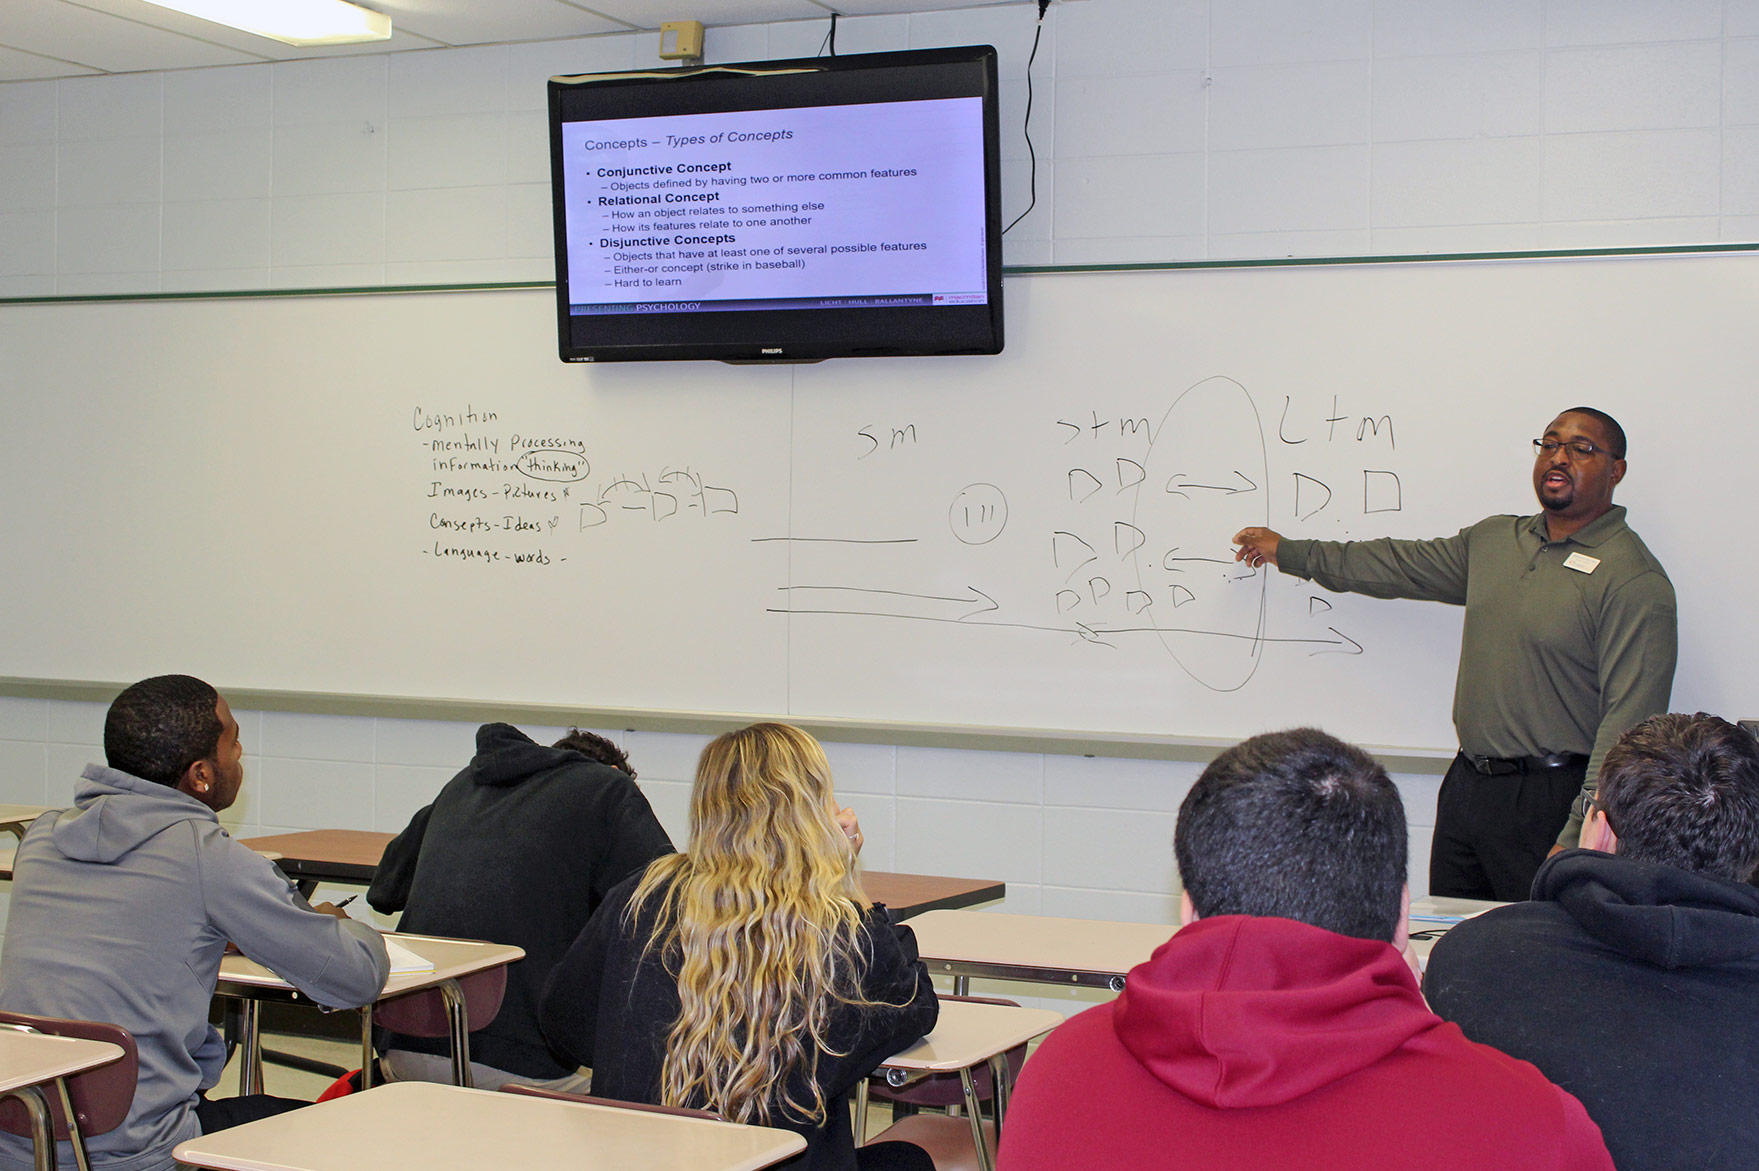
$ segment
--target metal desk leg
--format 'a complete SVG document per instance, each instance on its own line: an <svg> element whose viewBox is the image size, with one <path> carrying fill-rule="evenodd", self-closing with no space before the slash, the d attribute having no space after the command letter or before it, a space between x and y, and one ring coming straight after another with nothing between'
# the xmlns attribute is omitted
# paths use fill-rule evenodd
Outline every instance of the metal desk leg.
<svg viewBox="0 0 1759 1171"><path fill-rule="evenodd" d="M35 1171L56 1171L57 1161L53 1121L47 1100L39 1086L23 1086L0 1095L0 1098L12 1098L20 1102L26 1111L30 1122Z"/></svg>
<svg viewBox="0 0 1759 1171"><path fill-rule="evenodd" d="M73 1106L65 1077L59 1078L55 1082L64 1116L67 1121L68 1140L72 1149L78 1171L91 1171L88 1154L84 1146L83 1135L79 1126L78 1116Z"/></svg>
<svg viewBox="0 0 1759 1171"><path fill-rule="evenodd" d="M869 1100L869 1080L864 1077L858 1081L855 1090L855 1101L853 1122L854 1142L857 1147L865 1145L865 1138Z"/></svg>
<svg viewBox="0 0 1759 1171"><path fill-rule="evenodd" d="M964 1099L980 1171L994 1171L993 1153L989 1150L985 1140L982 1123L982 1114L971 1068L967 1067L959 1070Z"/></svg>
<svg viewBox="0 0 1759 1171"><path fill-rule="evenodd" d="M451 1035L454 1084L466 1088L474 1088L470 1064L468 1017L465 999L456 979L448 979L439 986L443 1002L447 1012Z"/></svg>
<svg viewBox="0 0 1759 1171"><path fill-rule="evenodd" d="M239 1090L240 1096L263 1093L263 1078L260 1025L261 1003L253 998L244 998L241 1005L239 1035L240 1061L240 1075Z"/></svg>
<svg viewBox="0 0 1759 1171"><path fill-rule="evenodd" d="M360 1009L362 1046L361 1085L362 1090L371 1088L373 1079L374 1054L373 1037L373 1005L369 1003Z"/></svg>
<svg viewBox="0 0 1759 1171"><path fill-rule="evenodd" d="M969 996L970 975L960 974L953 977L953 995L960 996Z"/></svg>
<svg viewBox="0 0 1759 1171"><path fill-rule="evenodd" d="M1001 1140L1003 1120L1011 1091L1011 1073L1007 1053L992 1056L988 1062L992 1080L992 1095L996 1145L998 1154Z"/></svg>

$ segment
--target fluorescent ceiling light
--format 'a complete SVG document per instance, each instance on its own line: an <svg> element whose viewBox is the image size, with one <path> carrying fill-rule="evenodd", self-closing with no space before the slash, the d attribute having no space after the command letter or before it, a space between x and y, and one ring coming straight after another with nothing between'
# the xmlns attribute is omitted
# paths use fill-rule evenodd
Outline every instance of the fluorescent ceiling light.
<svg viewBox="0 0 1759 1171"><path fill-rule="evenodd" d="M392 35L391 17L342 0L146 0L150 3L299 47L305 47L385 40Z"/></svg>

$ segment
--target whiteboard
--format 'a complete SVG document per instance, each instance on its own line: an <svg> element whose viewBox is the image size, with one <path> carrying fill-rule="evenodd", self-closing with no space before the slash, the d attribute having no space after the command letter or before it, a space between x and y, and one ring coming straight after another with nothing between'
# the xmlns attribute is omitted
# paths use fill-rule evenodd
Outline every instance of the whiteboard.
<svg viewBox="0 0 1759 1171"><path fill-rule="evenodd" d="M1754 715L1751 542L1729 539L1759 489L1759 462L1743 450L1758 421L1757 259L1714 255L1056 274L1008 278L1008 351L996 358L860 360L790 368L681 364L566 366L554 360L552 293L525 290L0 305L0 372L8 421L0 516L1 676L115 682L178 669L244 689L322 693L1137 735L1228 737L1308 722L1374 745L1446 748L1460 620L1453 607L1342 596L1231 562L1228 537L1247 523L1325 539L1440 536L1495 512L1533 512L1530 440L1559 409L1587 402L1619 416L1631 437L1630 472L1617 497L1675 580L1683 644L1674 707Z"/></svg>

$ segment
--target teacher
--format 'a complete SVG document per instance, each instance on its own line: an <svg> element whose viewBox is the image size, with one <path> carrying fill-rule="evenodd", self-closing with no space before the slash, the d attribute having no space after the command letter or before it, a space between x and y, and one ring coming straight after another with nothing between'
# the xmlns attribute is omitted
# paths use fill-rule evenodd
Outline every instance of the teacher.
<svg viewBox="0 0 1759 1171"><path fill-rule="evenodd" d="M1667 710L1677 653L1676 601L1667 573L1626 522L1626 509L1612 504L1613 491L1627 473L1625 432L1609 414L1578 406L1563 412L1536 441L1533 484L1542 511L1532 516L1493 515L1446 539L1345 542L1286 540L1270 529L1248 527L1234 536L1235 559L1257 568L1267 563L1332 590L1464 605L1465 617L1453 712L1460 748L1440 788L1430 863L1430 895L1515 901L1527 899L1534 874L1554 844L1572 848L1578 839L1585 778L1596 777L1604 753L1629 726Z"/></svg>

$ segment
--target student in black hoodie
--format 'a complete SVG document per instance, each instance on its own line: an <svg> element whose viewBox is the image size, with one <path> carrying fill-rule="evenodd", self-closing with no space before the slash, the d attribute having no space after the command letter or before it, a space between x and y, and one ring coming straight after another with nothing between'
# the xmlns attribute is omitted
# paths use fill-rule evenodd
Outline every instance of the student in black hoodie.
<svg viewBox="0 0 1759 1171"><path fill-rule="evenodd" d="M1655 716L1628 731L1607 754L1578 848L1555 855L1538 871L1529 901L1497 909L1455 927L1434 947L1422 989L1436 1013L1457 1023L1468 1036L1530 1062L1580 1100L1598 1124L1619 1171L1746 1169L1759 1160L1759 888L1748 884L1759 862L1759 741L1717 716Z"/></svg>
<svg viewBox="0 0 1759 1171"><path fill-rule="evenodd" d="M546 1046L536 1016L544 981L610 889L674 847L637 786L625 755L607 739L576 729L551 747L540 746L511 724L489 723L478 729L476 757L388 844L367 898L381 912L403 911L400 930L513 944L524 948L527 957L509 968L505 999L493 1023L471 1035L473 1078L479 1088L494 1089L511 1080L582 1092L588 1081ZM447 1041L388 1034L380 1042L385 1070L392 1079L451 1081Z"/></svg>

